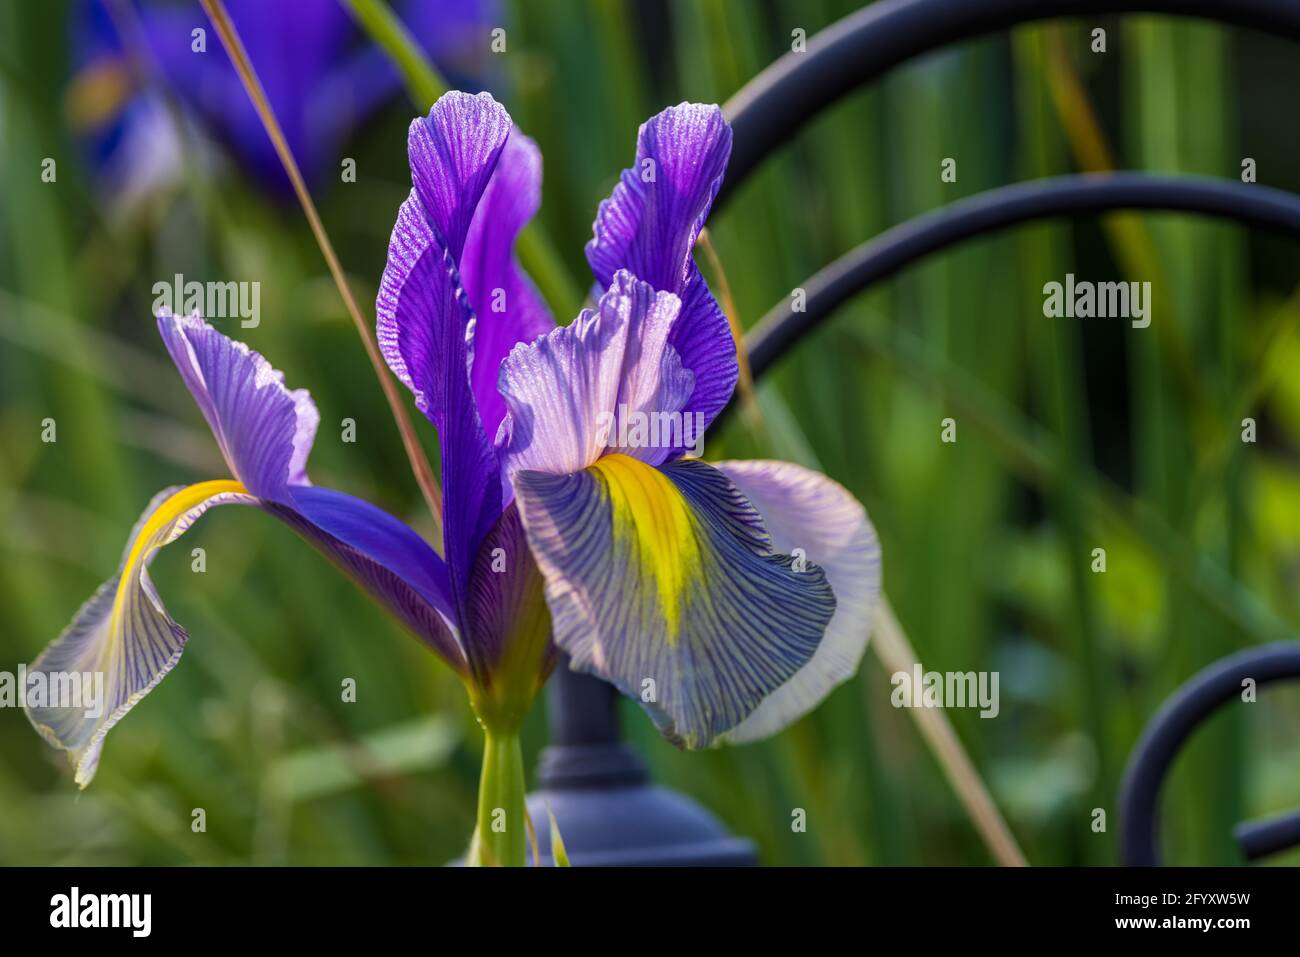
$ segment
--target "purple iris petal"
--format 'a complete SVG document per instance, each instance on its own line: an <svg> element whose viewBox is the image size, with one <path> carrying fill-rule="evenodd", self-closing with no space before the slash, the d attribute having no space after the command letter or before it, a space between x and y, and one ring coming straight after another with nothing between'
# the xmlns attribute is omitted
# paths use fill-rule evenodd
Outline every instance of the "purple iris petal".
<svg viewBox="0 0 1300 957"><path fill-rule="evenodd" d="M682 318L674 328L670 343L695 377L695 390L685 410L702 413L707 425L729 400L739 372L729 324L692 259L693 247L721 183L730 154L731 130L717 105L683 104L663 110L640 128L635 165L623 172L611 196L601 204L593 227L594 237L585 250L597 282L607 287L617 269L626 269L658 289L672 292L682 300Z"/></svg>
<svg viewBox="0 0 1300 957"><path fill-rule="evenodd" d="M359 584L369 594L458 671L466 667L464 649L450 623L456 620L445 564L422 537L405 524L368 502L332 489L301 485L292 490L292 507L270 507L271 511L292 527Z"/></svg>
<svg viewBox="0 0 1300 957"><path fill-rule="evenodd" d="M469 382L467 341L472 314L456 279L456 268L448 253L442 249L414 190L399 213L377 302L379 344L391 368L415 393L417 405L437 428L441 452L445 552L461 625L467 620L463 600L473 559L484 536L499 514L506 497L496 453L484 433Z"/></svg>
<svg viewBox="0 0 1300 957"><path fill-rule="evenodd" d="M316 526L400 576L429 603L450 618L453 614L445 565L429 544L407 525L371 503L336 490L312 486L297 486L292 491L292 507Z"/></svg>
<svg viewBox="0 0 1300 957"><path fill-rule="evenodd" d="M688 279L688 266L694 245L724 175L731 148L731 131L718 106L686 103L666 109L640 126L635 165L622 173L612 195L602 203L593 227L595 237L587 245L587 257L598 280L607 285L614 272L623 267L658 288L679 293Z"/></svg>
<svg viewBox="0 0 1300 957"><path fill-rule="evenodd" d="M413 120L408 135L408 150L413 182L429 221L437 228L440 239L454 261L459 262L471 223L512 127L510 116L488 93L473 95L453 91L440 98L426 118Z"/></svg>
<svg viewBox="0 0 1300 957"><path fill-rule="evenodd" d="M377 337L388 364L415 392L417 405L438 428L442 457L446 553L455 594L463 597L477 546L500 513L504 496L496 455L482 426L470 382L469 340L474 316L460 283L458 263L476 209L512 126L508 116L490 97L451 93L441 98L426 118L413 121L408 139L414 190L400 209L377 302Z"/></svg>
<svg viewBox="0 0 1300 957"><path fill-rule="evenodd" d="M306 181L317 182L331 169L337 169L339 145L346 134L401 87L400 75L385 55L364 40L352 17L338 0L298 0L270 3L265 0L227 0L226 5ZM213 29L197 4L178 6L146 0L137 7L148 50L182 100L206 119L268 187L288 197L292 188L272 145ZM410 0L394 6L416 39L437 62L462 78L481 73L487 54L486 29L501 18L496 0ZM77 47L83 62L123 53L117 24L105 13L103 0L84 0ZM206 51L194 51L192 30L204 29Z"/></svg>
<svg viewBox="0 0 1300 957"><path fill-rule="evenodd" d="M471 381L486 436L494 438L507 409L497 389L498 371L502 360L517 343L532 341L552 329L555 321L530 280L519 267L513 253L515 238L540 207L542 157L535 143L514 127L499 156L496 167L474 215L460 261L461 280L476 317L471 337Z"/></svg>
<svg viewBox="0 0 1300 957"><path fill-rule="evenodd" d="M596 673L641 702L667 738L686 748L705 747L742 722L765 697L789 681L813 657L836 604L823 572L816 565L797 566L790 555L775 555L755 509L722 473L698 460L678 460L658 469L617 454L569 476L523 470L515 476L517 498L535 558L544 576L556 643L570 655L574 669Z"/></svg>
<svg viewBox="0 0 1300 957"><path fill-rule="evenodd" d="M447 571L441 559L419 535L380 509L343 493L311 487L306 475L306 464L320 416L307 390L287 390L281 373L258 353L222 334L198 316L180 317L165 313L158 318L160 333L177 367L212 431L233 474L256 498L282 506L277 515L296 514L345 546L356 550L371 564L387 568L441 614L455 621ZM427 639L441 641L441 635L424 635ZM398 595L399 603L407 603L406 595Z"/></svg>
<svg viewBox="0 0 1300 957"><path fill-rule="evenodd" d="M695 380L668 343L679 316L679 301L670 293L658 291L620 270L594 310L586 310L569 326L559 328L530 344L517 346L501 365L500 389L509 410L501 448L508 474L525 468L559 474L585 469L607 451L617 450L657 466L679 445L685 428L695 427L680 415ZM627 421L643 424L642 441L620 448Z"/></svg>
<svg viewBox="0 0 1300 957"><path fill-rule="evenodd" d="M320 417L306 390L288 391L281 375L263 357L243 344L224 336L197 316L182 317L163 313L156 320L165 345L211 429L232 473L257 497L280 502L286 498L288 484L306 482L305 465Z"/></svg>
<svg viewBox="0 0 1300 957"><path fill-rule="evenodd" d="M435 552L416 532L374 506L340 492L306 484L305 464L319 418L306 391L288 391L281 375L259 354L224 336L199 318L162 315L157 322L168 349L201 410L236 478L169 489L152 500L133 532L118 572L83 607L67 630L33 663L32 672L76 671L103 673L108 707L92 715L83 708L33 708L28 713L45 739L71 754L83 787L93 776L106 732L166 675L179 659L188 634L168 613L147 572L155 552L181 536L213 505L240 504L261 507L282 520L318 549L464 676L469 668L457 629L449 572Z"/></svg>

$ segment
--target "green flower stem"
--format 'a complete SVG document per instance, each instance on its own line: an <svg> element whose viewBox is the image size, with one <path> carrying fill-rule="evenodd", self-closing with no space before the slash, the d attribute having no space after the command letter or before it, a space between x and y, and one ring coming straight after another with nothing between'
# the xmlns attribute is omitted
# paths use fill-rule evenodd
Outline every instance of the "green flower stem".
<svg viewBox="0 0 1300 957"><path fill-rule="evenodd" d="M476 838L471 853L471 863L476 866L525 866L527 862L527 827L525 821L525 786L521 746L518 731L504 732L486 729L485 746L480 783Z"/></svg>

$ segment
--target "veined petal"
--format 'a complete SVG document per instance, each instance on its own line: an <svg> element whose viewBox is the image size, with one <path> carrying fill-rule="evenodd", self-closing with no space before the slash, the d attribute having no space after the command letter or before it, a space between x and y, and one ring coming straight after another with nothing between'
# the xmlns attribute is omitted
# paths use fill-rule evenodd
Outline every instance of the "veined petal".
<svg viewBox="0 0 1300 957"><path fill-rule="evenodd" d="M620 270L594 310L586 310L569 326L561 327L530 344L517 346L501 365L499 388L509 411L502 439L505 470L530 469L559 474L577 471L595 462L608 449L616 449L653 465L662 462L674 447L674 424L677 437L694 430L694 420L684 420L680 412L695 382L667 341L679 311L679 300ZM618 426L628 420L646 425L638 436Z"/></svg>
<svg viewBox="0 0 1300 957"><path fill-rule="evenodd" d="M730 154L732 134L718 106L685 103L666 109L643 124L639 130L635 165L623 172L611 196L601 203L593 227L594 237L586 247L588 260L598 281L607 286L618 269L626 269L656 288L677 293L686 286L693 247L722 181Z"/></svg>
<svg viewBox="0 0 1300 957"><path fill-rule="evenodd" d="M469 344L474 316L461 284L459 262L473 217L511 129L509 116L490 96L447 93L435 104L428 117L412 122L409 144L414 189L399 211L377 302L377 331L380 348L394 373L414 391L417 405L437 427L441 448L447 566L461 628L468 619L464 603L472 562L482 540L497 519L508 497L495 451L483 427L471 385Z"/></svg>
<svg viewBox="0 0 1300 957"><path fill-rule="evenodd" d="M167 613L146 570L155 552L184 533L210 506L222 504L258 504L238 481L213 481L187 487L168 488L153 499L137 524L116 576L104 584L78 613L69 627L29 668L29 674L44 673L47 682L59 676L74 673L102 676L103 699L74 707L27 706L25 710L37 731L51 744L70 753L78 786L85 787L95 774L105 734L176 665L188 635Z"/></svg>
<svg viewBox="0 0 1300 957"><path fill-rule="evenodd" d="M456 613L446 564L419 534L385 511L361 499L327 488L303 486L292 489L292 508L268 506L270 511L291 527L356 582L372 598L390 611L407 629L427 643L455 672L465 673L466 655L456 629Z"/></svg>
<svg viewBox="0 0 1300 957"><path fill-rule="evenodd" d="M294 488L290 504L260 500L234 480L219 480L165 490L151 502L134 529L117 575L102 586L78 613L69 627L28 670L51 677L72 672L103 676L104 697L90 713L82 706L33 706L26 708L33 725L50 744L70 752L79 786L85 787L94 775L105 734L175 666L188 639L186 631L168 614L147 572L155 552L181 536L210 506L226 504L258 505L280 518L344 571L418 637L423 639L463 676L467 665L456 634L444 617L449 609L441 560L415 532L372 505L332 490L308 486Z"/></svg>
<svg viewBox="0 0 1300 957"><path fill-rule="evenodd" d="M613 454L583 471L565 477L524 470L515 476L516 495L532 551L543 574L556 644L570 654L574 669L597 673L642 702L664 734L682 747L704 747L742 722L766 697L796 674L813 657L836 603L822 570L812 563L797 572L789 555L775 555L757 513L725 475L698 460L680 460L657 470L625 455Z"/></svg>
<svg viewBox="0 0 1300 957"><path fill-rule="evenodd" d="M399 213L377 304L380 343L391 368L414 392L417 405L438 430L441 456L445 552L458 625L463 629L466 618L464 603L473 557L506 502L506 492L496 451L484 433L469 379L467 337L472 315L458 283L455 265L437 244L437 237L424 215L420 199L414 190Z"/></svg>
<svg viewBox="0 0 1300 957"><path fill-rule="evenodd" d="M684 411L701 414L707 426L731 397L738 375L735 347L727 320L691 257L693 248L724 175L731 148L731 130L717 105L683 104L666 109L643 124L639 132L635 166L623 172L611 196L601 204L593 227L594 238L586 247L588 261L599 284L608 287L616 270L625 268L657 289L675 293L682 301L681 319L675 326L669 341L681 358L683 366L695 374L695 389Z"/></svg>
<svg viewBox="0 0 1300 957"><path fill-rule="evenodd" d="M230 339L199 318L165 315L158 319L164 341L238 479L263 503L277 503L282 518L301 513L298 529L338 560L338 550L357 551L368 563L385 568L426 603L454 622L455 614L446 565L418 534L376 507L340 492L310 487L306 480L305 465L320 417L307 390L288 391L283 384L283 374L242 343ZM438 644L443 638L420 614L413 618L402 609L412 602L400 589L383 589L373 597L393 606L398 617L431 642L456 666L463 658L457 647ZM380 573L341 562L364 583Z"/></svg>
<svg viewBox="0 0 1300 957"><path fill-rule="evenodd" d="M267 360L244 344L228 338L197 316L179 317L166 312L156 318L165 345L211 429L232 472L255 497L280 501L288 495L288 485L307 482L305 467L319 421L318 411L306 390L289 391L284 385L282 373L274 369Z"/></svg>
<svg viewBox="0 0 1300 957"><path fill-rule="evenodd" d="M474 215L459 265L462 282L475 317L470 336L471 382L486 436L494 437L507 409L497 389L498 371L502 360L518 342L530 342L554 328L554 321L536 289L518 265L513 250L518 234L540 207L542 157L535 143L514 127L505 143L491 178Z"/></svg>
<svg viewBox="0 0 1300 957"><path fill-rule="evenodd" d="M773 461L716 462L714 466L732 480L759 513L777 552L794 554L821 566L836 597L835 613L813 658L783 685L771 693L750 716L722 737L728 743L746 743L773 735L814 709L834 688L857 672L873 626L881 583L881 552L876 533L862 505L842 486L823 475L797 465Z"/></svg>
<svg viewBox="0 0 1300 957"><path fill-rule="evenodd" d="M687 283L679 295L682 300L681 318L674 328L669 342L679 355L683 366L695 375L695 388L683 410L685 414L698 415L705 427L712 423L730 399L737 383L739 372L736 343L726 316L692 261L689 265Z"/></svg>
<svg viewBox="0 0 1300 957"><path fill-rule="evenodd" d="M400 207L390 240L388 259L382 276L376 304L376 329L378 345L390 369L414 394L417 406L428 415L429 404L442 392L436 386L450 368L436 351L447 335L463 335L463 329L456 330L457 322L468 324L469 316L460 317L459 306L451 317L442 316L448 292L455 294L454 281L444 277L454 266L429 220L417 191L413 189Z"/></svg>
<svg viewBox="0 0 1300 957"><path fill-rule="evenodd" d="M466 239L484 193L493 175L511 129L509 114L486 93L475 96L453 91L438 99L427 118L413 119L407 139L413 189L398 212L377 304L377 336L382 353L393 372L414 392L422 410L443 390L434 386L443 379L469 373L468 355L457 357L448 353L451 338L465 339L472 312L468 304L453 307L447 300L461 297L460 262ZM516 154L512 169L516 188L520 176L527 178L527 158ZM486 224L476 229L476 253L482 253Z"/></svg>
<svg viewBox="0 0 1300 957"><path fill-rule="evenodd" d="M408 151L414 185L426 212L454 260L459 262L474 215L512 128L512 122L504 108L487 93L474 95L452 90L439 98L426 118L418 118L412 122L408 135Z"/></svg>

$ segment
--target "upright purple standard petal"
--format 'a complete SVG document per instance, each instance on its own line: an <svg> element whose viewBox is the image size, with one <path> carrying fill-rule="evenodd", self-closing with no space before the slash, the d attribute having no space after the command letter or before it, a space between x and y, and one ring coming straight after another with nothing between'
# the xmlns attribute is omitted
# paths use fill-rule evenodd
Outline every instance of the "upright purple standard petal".
<svg viewBox="0 0 1300 957"><path fill-rule="evenodd" d="M635 165L623 172L611 196L601 204L593 227L594 237L585 249L597 282L607 287L618 269L625 269L657 289L675 293L682 301L682 317L675 327L670 342L695 378L695 387L685 411L702 413L707 425L729 400L739 372L729 324L692 259L692 250L722 180L730 153L732 132L717 106L684 103L667 109L641 125Z"/></svg>
<svg viewBox="0 0 1300 957"><path fill-rule="evenodd" d="M611 197L602 203L593 227L595 237L587 245L587 257L598 280L607 285L615 270L626 269L657 288L677 293L686 285L693 247L723 178L731 148L731 130L718 106L685 103L666 109L643 124L639 131L635 166L624 171Z"/></svg>
<svg viewBox="0 0 1300 957"><path fill-rule="evenodd" d="M476 210L495 168L512 126L508 112L487 93L474 95L453 91L440 98L426 118L413 120L408 135L408 151L414 186L428 217L454 261L458 263Z"/></svg>
<svg viewBox="0 0 1300 957"><path fill-rule="evenodd" d="M442 453L446 553L452 590L463 630L470 619L465 602L473 562L483 540L510 498L471 380L471 343L477 343L479 376L487 378L492 356L539 326L544 316L531 309L523 280L513 268L510 245L533 206L537 168L535 152L525 139L507 149L513 126L506 111L489 96L450 92L438 100L427 117L412 122L408 142L414 189L399 211L377 302L378 342L391 368L414 392L418 406L438 428ZM499 322L491 316L492 291L504 287L507 302L522 311ZM487 298L488 312L477 320L462 282L463 259L471 278L473 295Z"/></svg>
<svg viewBox="0 0 1300 957"><path fill-rule="evenodd" d="M471 381L486 436L493 439L505 414L505 404L497 389L498 371L502 360L516 344L530 342L554 328L554 322L543 300L516 262L513 250L518 234L540 207L542 157L535 143L515 128L509 135L486 190L473 217L460 262L461 279L475 317L471 338Z"/></svg>

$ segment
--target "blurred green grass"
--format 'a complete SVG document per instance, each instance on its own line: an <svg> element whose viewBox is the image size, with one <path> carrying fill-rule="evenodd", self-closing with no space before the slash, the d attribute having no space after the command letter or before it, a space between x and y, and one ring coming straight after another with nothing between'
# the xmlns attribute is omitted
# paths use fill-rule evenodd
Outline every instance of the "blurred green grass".
<svg viewBox="0 0 1300 957"><path fill-rule="evenodd" d="M1096 513L1085 490L1100 478L1113 482L1290 629L1300 620L1300 404L1294 246L1223 224L1164 214L1146 218L1161 275L1130 275L1099 221L1040 224L939 254L860 298L791 355L760 389L768 432L752 435L740 415L709 441L708 457L777 456L820 466L865 502L883 539L886 586L927 669L1001 671L1002 708L996 721L949 713L1033 864L1113 863L1117 778L1140 730L1166 695L1204 664L1265 637L1229 625L1167 561L1149 529ZM380 393L299 212L265 200L233 169L203 174L132 223L111 221L64 116L69 70L66 6L17 4L0 9L0 473L0 670L33 658L112 569L138 511L159 487L215 475L214 448L153 333L151 284L174 274L261 280L263 324L238 333L315 396L323 419L312 462L315 480L370 499L426 530L420 499ZM0 710L0 863L437 863L461 853L472 826L480 742L456 681L288 531L240 508L219 510L153 566L161 595L194 637L182 663L109 739L97 781L81 795L18 710ZM1047 85L1051 56L1069 56L1123 168L1238 175L1243 155L1257 159L1262 183L1300 191L1297 132L1285 120L1295 52L1280 40L1195 22L1138 17L1105 21L1110 53L1087 53L1087 23L1062 26L1063 54L1042 25L962 44L903 67L828 111L760 171L710 227L747 326L824 263L888 226L985 188L1076 169ZM846 2L516 2L509 5L498 95L546 156L542 221L580 289L589 282L582 253L596 207L632 156L637 124L653 111L684 99L721 102L788 47L792 28L815 32L857 6ZM674 752L629 703L623 724L664 783L694 796L759 844L765 862L787 864L987 864L988 857L907 715L888 706L889 678L869 654L861 673L795 729L758 746L699 754ZM1177 863L1232 862L1231 823L1293 806L1300 797L1300 689L1282 688L1213 721L1188 746L1167 789L1166 854ZM321 214L362 299L372 302L396 208L408 189L404 130L416 107L397 101L349 141L359 180L318 190ZM1111 324L1042 319L1041 285L1070 271L1092 279L1153 279L1157 322L1176 323L1215 433L1204 434L1156 337ZM1241 445L1238 397L1254 393L1261 443ZM546 741L540 707L525 732L528 761ZM939 444L939 421L958 418L958 444ZM39 183L40 160L58 158L58 183ZM1095 546L1109 552L1105 576L1086 570ZM207 549L207 572L191 573L187 548ZM939 162L958 159L958 182L940 182ZM57 419L58 443L40 443L44 417ZM357 444L340 441L342 418L356 419ZM1108 810L1108 832L1092 832L1092 808ZM357 680L357 704L341 702L342 679ZM808 811L807 833L790 830L794 807ZM207 833L190 831L193 809L206 810Z"/></svg>

